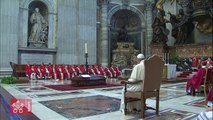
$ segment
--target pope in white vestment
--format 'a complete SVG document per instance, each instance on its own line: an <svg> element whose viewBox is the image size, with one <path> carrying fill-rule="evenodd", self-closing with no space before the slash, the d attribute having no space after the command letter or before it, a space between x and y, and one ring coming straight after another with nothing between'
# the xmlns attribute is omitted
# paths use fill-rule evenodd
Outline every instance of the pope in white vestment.
<svg viewBox="0 0 213 120"><path fill-rule="evenodd" d="M145 58L143 54L138 54L137 57L140 62L133 68L130 78L129 77L128 81L133 82L137 81L141 81L142 82L138 82L135 84L127 84L127 91L141 91L142 89L142 83L144 79L144 73L145 75L144 69L145 71L144 64L144 58ZM134 109L139 110L141 109L141 101L133 101L135 102L131 102L127 103L127 111L133 111ZM122 94L121 103L120 108L123 113L124 113L124 89L123 87Z"/></svg>

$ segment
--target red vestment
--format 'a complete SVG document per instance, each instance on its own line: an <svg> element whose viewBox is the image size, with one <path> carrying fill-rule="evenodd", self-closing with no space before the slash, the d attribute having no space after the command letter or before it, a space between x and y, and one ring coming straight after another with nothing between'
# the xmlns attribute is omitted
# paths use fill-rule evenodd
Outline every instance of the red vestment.
<svg viewBox="0 0 213 120"><path fill-rule="evenodd" d="M103 67L102 66L98 66L98 70L99 70L101 75L106 76L106 72L105 72Z"/></svg>
<svg viewBox="0 0 213 120"><path fill-rule="evenodd" d="M31 72L32 74L31 66L28 64L26 64L25 69L25 73L28 78L30 78Z"/></svg>
<svg viewBox="0 0 213 120"><path fill-rule="evenodd" d="M67 67L69 74L70 72L70 78L71 78L77 75L77 73L76 73L74 68L70 65L68 65L68 69Z"/></svg>
<svg viewBox="0 0 213 120"><path fill-rule="evenodd" d="M64 79L70 79L70 74L68 70L68 66L66 65L62 65L62 71L64 75Z"/></svg>
<svg viewBox="0 0 213 120"><path fill-rule="evenodd" d="M61 66L59 64L59 67L58 65L56 69L57 77L59 80L63 80L64 78L64 74L63 74Z"/></svg>
<svg viewBox="0 0 213 120"><path fill-rule="evenodd" d="M213 101L213 88L211 88L206 98L207 101Z"/></svg>
<svg viewBox="0 0 213 120"><path fill-rule="evenodd" d="M104 71L108 77L113 77L113 75L111 71L110 72L109 68L105 67L104 70Z"/></svg>
<svg viewBox="0 0 213 120"><path fill-rule="evenodd" d="M193 62L192 67L198 67L199 61L197 57L195 57L197 56L193 57L193 61L192 64Z"/></svg>
<svg viewBox="0 0 213 120"><path fill-rule="evenodd" d="M202 82L203 82L206 71L206 69L205 68L201 68L199 69L198 69L197 73L194 75L193 76L190 80L187 81L186 90L187 93L190 89L194 88L192 89L198 89ZM191 90L190 92L192 92Z"/></svg>

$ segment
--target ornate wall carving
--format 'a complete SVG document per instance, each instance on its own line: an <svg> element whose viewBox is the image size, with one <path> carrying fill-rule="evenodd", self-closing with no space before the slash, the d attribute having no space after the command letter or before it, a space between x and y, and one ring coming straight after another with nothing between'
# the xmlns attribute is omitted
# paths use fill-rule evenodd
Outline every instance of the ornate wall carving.
<svg viewBox="0 0 213 120"><path fill-rule="evenodd" d="M187 58L196 56L199 57L211 57L213 56L213 52L212 45L211 43L209 44L193 44L179 45L174 47L176 47L176 51L179 57L182 58Z"/></svg>
<svg viewBox="0 0 213 120"><path fill-rule="evenodd" d="M179 58L187 58L196 56L199 57L212 57L213 55L212 43L208 43L204 44L190 44L176 45L172 47L169 47L169 50L170 58L172 54L177 54ZM161 57L163 57L164 52L163 50L163 46L159 45L154 45L156 46L151 46L151 51L152 55L155 54Z"/></svg>

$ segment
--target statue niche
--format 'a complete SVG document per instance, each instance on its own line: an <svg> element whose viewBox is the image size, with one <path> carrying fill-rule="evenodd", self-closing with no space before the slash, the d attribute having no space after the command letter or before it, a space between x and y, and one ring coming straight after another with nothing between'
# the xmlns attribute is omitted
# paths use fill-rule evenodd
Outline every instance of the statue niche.
<svg viewBox="0 0 213 120"><path fill-rule="evenodd" d="M135 64L137 64L137 59L136 57L139 52L139 50L136 50L134 47L134 41L132 41L128 35L129 29L131 32L131 28L127 28L127 25L121 25L123 26L119 29L115 29L113 30L117 32L117 37L114 39L117 39L115 44L117 45L117 48L113 50L112 51L112 64L122 68L126 67L130 67Z"/></svg>
<svg viewBox="0 0 213 120"><path fill-rule="evenodd" d="M48 26L47 22L44 18L39 11L39 8L35 8L35 10L31 15L29 20L31 27L30 35L28 40L29 46L30 47L47 47L48 33Z"/></svg>
<svg viewBox="0 0 213 120"><path fill-rule="evenodd" d="M141 21L139 16L134 12L130 10L126 9L121 9L114 13L114 14L110 20L110 47L112 59L111 60L111 64L115 65L122 68L129 67L133 67L131 66L137 63L136 56L139 52L139 50L141 46L141 29L142 31L141 25Z"/></svg>

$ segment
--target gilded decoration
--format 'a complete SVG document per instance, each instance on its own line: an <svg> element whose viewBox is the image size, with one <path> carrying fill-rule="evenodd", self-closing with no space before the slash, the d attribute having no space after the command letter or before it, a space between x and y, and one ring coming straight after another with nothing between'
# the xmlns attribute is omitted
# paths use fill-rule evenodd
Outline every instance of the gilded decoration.
<svg viewBox="0 0 213 120"><path fill-rule="evenodd" d="M213 33L212 18L205 18L201 17L196 21L198 22L195 22L196 27L200 32L205 34L209 34Z"/></svg>
<svg viewBox="0 0 213 120"><path fill-rule="evenodd" d="M213 56L213 52L212 45L211 43L208 43L204 44L188 44L180 45L176 45L173 47L169 47L168 49L171 58L171 54L177 54L179 58L187 58L196 56L199 57L211 57ZM152 45L151 48L151 53L152 55L155 54L159 56L159 57L163 57L164 52L165 53L162 45Z"/></svg>
<svg viewBox="0 0 213 120"><path fill-rule="evenodd" d="M129 66L131 66L137 63L137 61L136 57L139 52L139 51L135 49L133 45L134 45L134 43L122 42L118 42L117 45L118 46L115 50L111 51L113 52L112 59L112 64L122 68Z"/></svg>
<svg viewBox="0 0 213 120"><path fill-rule="evenodd" d="M192 15L194 22L194 23L196 27L201 33L208 34L212 34L213 32L212 20L213 14L213 7L212 9L213 2L209 0L208 1L200 0L193 0L192 3L193 10L191 11L193 11Z"/></svg>

